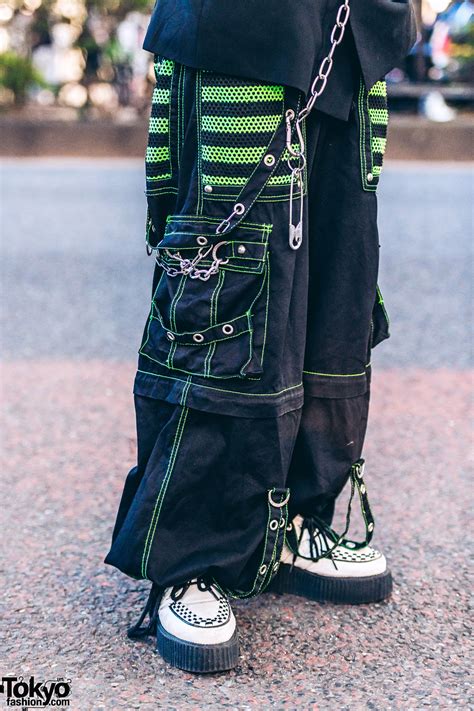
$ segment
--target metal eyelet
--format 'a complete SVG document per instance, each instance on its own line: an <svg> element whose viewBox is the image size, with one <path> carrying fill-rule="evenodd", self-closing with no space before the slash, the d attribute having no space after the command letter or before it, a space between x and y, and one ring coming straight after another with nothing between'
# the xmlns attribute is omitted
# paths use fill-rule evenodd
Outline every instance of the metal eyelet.
<svg viewBox="0 0 474 711"><path fill-rule="evenodd" d="M371 532L374 530L374 523L370 523L368 526L368 531Z"/></svg>
<svg viewBox="0 0 474 711"><path fill-rule="evenodd" d="M169 339L167 340L174 341L175 339L175 335L172 333L167 331L166 336Z"/></svg>
<svg viewBox="0 0 474 711"><path fill-rule="evenodd" d="M267 565L262 565L259 570L259 573L262 577L267 571Z"/></svg>
<svg viewBox="0 0 474 711"><path fill-rule="evenodd" d="M280 521L279 527L282 528L285 526L285 520L283 517Z"/></svg>
<svg viewBox="0 0 474 711"><path fill-rule="evenodd" d="M279 562L278 562L274 564L273 568L273 572L276 573L278 571L280 564Z"/></svg>
<svg viewBox="0 0 474 711"><path fill-rule="evenodd" d="M242 244L238 246L237 251L240 254L244 254L246 251L246 247Z"/></svg>
<svg viewBox="0 0 474 711"><path fill-rule="evenodd" d="M234 327L230 324L225 324L222 328L223 333L226 335L231 335L234 331Z"/></svg>
<svg viewBox="0 0 474 711"><path fill-rule="evenodd" d="M279 503L274 501L272 497L272 495L273 491L271 489L268 493L268 498L270 505L276 508L282 508L288 503L290 496L290 492L288 492L283 502Z"/></svg>
<svg viewBox="0 0 474 711"><path fill-rule="evenodd" d="M235 215L242 215L245 211L245 207L242 203L238 203L234 205L233 211Z"/></svg>
<svg viewBox="0 0 474 711"><path fill-rule="evenodd" d="M197 334L193 334L193 340L197 343L202 343L204 340L204 336L200 333L195 333Z"/></svg>
<svg viewBox="0 0 474 711"><path fill-rule="evenodd" d="M204 236L198 236L196 240L198 244L203 246L207 244L208 243L208 239Z"/></svg>
<svg viewBox="0 0 474 711"><path fill-rule="evenodd" d="M287 531L289 532L293 530L293 524L291 523L290 522L286 528L286 532Z"/></svg>
<svg viewBox="0 0 474 711"><path fill-rule="evenodd" d="M270 154L265 155L264 160L265 165L269 167L272 167L275 163L275 158L272 154L268 153Z"/></svg>
<svg viewBox="0 0 474 711"><path fill-rule="evenodd" d="M269 528L273 531L278 529L279 525L278 520L274 519L270 521Z"/></svg>
<svg viewBox="0 0 474 711"><path fill-rule="evenodd" d="M365 485L361 485L360 490L361 494L365 494L366 493L366 489Z"/></svg>

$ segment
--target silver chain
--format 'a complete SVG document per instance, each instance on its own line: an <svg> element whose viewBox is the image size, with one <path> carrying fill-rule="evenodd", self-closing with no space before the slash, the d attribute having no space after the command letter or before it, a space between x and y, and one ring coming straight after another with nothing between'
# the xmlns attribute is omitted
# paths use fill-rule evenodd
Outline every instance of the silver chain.
<svg viewBox="0 0 474 711"><path fill-rule="evenodd" d="M286 112L286 146L289 155L287 163L291 171L289 225L289 243L291 248L295 250L301 247L303 232L304 196L304 187L303 176L306 165L306 149L303 130L303 122L310 114L316 101L326 88L327 82L334 65L334 54L338 45L342 42L349 19L350 13L350 0L344 0L338 10L336 20L331 32L330 39L331 45L330 50L320 64L318 73L312 83L310 96L306 104L298 113L295 119L295 112L290 109ZM294 225L293 214L293 208L295 189L296 184L300 191L300 212L298 224ZM298 149L293 149L292 138L295 130L298 141ZM295 159L299 162L295 167L294 163Z"/></svg>
<svg viewBox="0 0 474 711"><path fill-rule="evenodd" d="M169 276L174 277L181 275L186 275L193 279L199 279L206 282L212 275L217 273L221 264L226 264L230 260L218 257L217 253L220 247L229 244L225 240L217 244L206 249L200 248L193 259L183 258L179 252L172 252L168 249L164 250L165 254L171 259L179 262L179 267L174 267L164 261L160 258L159 251L156 257L156 261L166 272ZM211 254L212 262L208 268L198 268L198 264Z"/></svg>
<svg viewBox="0 0 474 711"><path fill-rule="evenodd" d="M296 113L291 108L285 113L286 129L286 147L288 151L288 165L291 172L290 194L289 203L289 243L291 248L295 250L301 247L303 232L304 198L304 185L303 176L306 165L306 150L304 138L303 122L310 114L318 98L324 91L334 63L334 54L338 45L342 42L349 19L350 13L350 0L344 0L338 9L336 20L330 35L330 50L321 63L317 74L311 85L310 96L306 104ZM231 226L232 218L245 214L246 208L242 203L237 203L234 207L232 213L217 226L216 234L224 234ZM293 215L293 209L296 185L300 191L300 201L299 222L294 226ZM292 146L293 135L296 130L298 146L296 150Z"/></svg>

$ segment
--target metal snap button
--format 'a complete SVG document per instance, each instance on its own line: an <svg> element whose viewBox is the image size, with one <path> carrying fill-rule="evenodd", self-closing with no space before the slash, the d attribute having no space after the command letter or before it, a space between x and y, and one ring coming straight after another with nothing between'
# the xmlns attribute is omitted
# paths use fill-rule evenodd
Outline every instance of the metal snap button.
<svg viewBox="0 0 474 711"><path fill-rule="evenodd" d="M204 340L204 336L200 333L195 333L197 334L193 334L193 340L197 343L202 343Z"/></svg>
<svg viewBox="0 0 474 711"><path fill-rule="evenodd" d="M237 252L240 254L244 254L246 251L246 247L242 244L240 244L237 249Z"/></svg>
<svg viewBox="0 0 474 711"><path fill-rule="evenodd" d="M206 245L208 242L207 238L204 236L198 236L196 240L198 244L202 245Z"/></svg>
<svg viewBox="0 0 474 711"><path fill-rule="evenodd" d="M275 158L272 154L268 153L270 154L265 155L264 160L265 165L269 167L272 167L275 163Z"/></svg>
<svg viewBox="0 0 474 711"><path fill-rule="evenodd" d="M274 530L278 529L279 524L278 521L279 520L274 519L272 521L271 519L269 526L270 530L274 531Z"/></svg>
<svg viewBox="0 0 474 711"><path fill-rule="evenodd" d="M368 173L366 177L368 182L372 182L374 177L372 173Z"/></svg>
<svg viewBox="0 0 474 711"><path fill-rule="evenodd" d="M210 185L205 185L204 187L204 191L207 193L212 193L213 191L213 187Z"/></svg>
<svg viewBox="0 0 474 711"><path fill-rule="evenodd" d="M223 333L226 335L231 335L234 331L234 327L230 324L225 324L222 328Z"/></svg>
<svg viewBox="0 0 474 711"><path fill-rule="evenodd" d="M267 567L266 565L262 565L259 570L259 574L263 576L267 571Z"/></svg>
<svg viewBox="0 0 474 711"><path fill-rule="evenodd" d="M167 340L174 341L175 339L175 335L172 333L167 331L166 336L169 339Z"/></svg>

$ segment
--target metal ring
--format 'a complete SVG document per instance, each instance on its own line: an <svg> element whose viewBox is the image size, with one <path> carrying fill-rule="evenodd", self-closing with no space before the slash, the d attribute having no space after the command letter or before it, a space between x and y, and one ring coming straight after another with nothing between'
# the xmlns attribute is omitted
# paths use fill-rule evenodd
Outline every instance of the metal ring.
<svg viewBox="0 0 474 711"><path fill-rule="evenodd" d="M234 210L234 214L238 215L242 215L245 211L245 206L241 203L237 203L234 207L233 212Z"/></svg>
<svg viewBox="0 0 474 711"><path fill-rule="evenodd" d="M227 335L231 335L234 331L234 327L230 324L225 324L222 328L223 333Z"/></svg>
<svg viewBox="0 0 474 711"><path fill-rule="evenodd" d="M204 340L204 336L200 333L197 333L193 334L193 340L197 343L202 343Z"/></svg>
<svg viewBox="0 0 474 711"><path fill-rule="evenodd" d="M276 508L282 508L288 503L290 496L290 492L288 492L286 497L283 502L279 503L275 502L272 497L273 490L268 491L268 498L270 505Z"/></svg>

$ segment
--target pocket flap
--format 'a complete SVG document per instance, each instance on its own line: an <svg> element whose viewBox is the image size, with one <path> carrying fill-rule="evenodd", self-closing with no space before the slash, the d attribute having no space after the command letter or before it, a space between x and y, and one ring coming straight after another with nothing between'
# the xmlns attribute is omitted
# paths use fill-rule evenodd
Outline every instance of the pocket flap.
<svg viewBox="0 0 474 711"><path fill-rule="evenodd" d="M232 260L231 266L239 266L251 270L257 266L254 262L263 262L266 258L269 235L273 226L264 224L242 223L226 237L225 235L216 233L216 228L220 221L216 219L193 216L175 216L168 219L163 237L156 247L160 250L196 250L202 248L203 252L219 244L219 256ZM212 250L207 257L212 261Z"/></svg>
<svg viewBox="0 0 474 711"><path fill-rule="evenodd" d="M233 319L199 331L189 332L177 332L167 328L160 313L154 304L154 315L160 322L163 327L166 331L166 336L169 341L182 345L202 346L236 337L244 333L251 331L251 316L249 312Z"/></svg>

